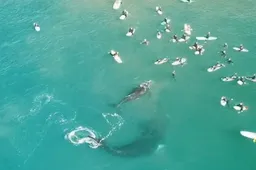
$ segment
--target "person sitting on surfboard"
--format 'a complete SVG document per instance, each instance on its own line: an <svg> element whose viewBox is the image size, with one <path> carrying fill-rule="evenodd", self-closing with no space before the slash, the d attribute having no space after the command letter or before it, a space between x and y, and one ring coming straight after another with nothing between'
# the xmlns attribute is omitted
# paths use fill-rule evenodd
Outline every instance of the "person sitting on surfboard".
<svg viewBox="0 0 256 170"><path fill-rule="evenodd" d="M211 33L209 31L205 37L207 40L209 38Z"/></svg>
<svg viewBox="0 0 256 170"><path fill-rule="evenodd" d="M242 51L244 49L243 44L240 44L239 49L239 51Z"/></svg>
<svg viewBox="0 0 256 170"><path fill-rule="evenodd" d="M132 33L133 36L134 32L134 28L131 27L131 29L130 27L128 32Z"/></svg>
<svg viewBox="0 0 256 170"><path fill-rule="evenodd" d="M155 11L159 12L158 11L162 12L162 8L159 6L155 8L158 9Z"/></svg>
<svg viewBox="0 0 256 170"><path fill-rule="evenodd" d="M231 58L228 58L227 63L229 64L233 64L233 62Z"/></svg>
<svg viewBox="0 0 256 170"><path fill-rule="evenodd" d="M196 50L198 50L198 42L195 42L193 46L195 49Z"/></svg>
<svg viewBox="0 0 256 170"><path fill-rule="evenodd" d="M170 32L171 30L171 28L169 24L166 24L165 29L166 32Z"/></svg>
<svg viewBox="0 0 256 170"><path fill-rule="evenodd" d="M175 40L178 41L178 38L176 34L173 36L174 41Z"/></svg>
<svg viewBox="0 0 256 170"><path fill-rule="evenodd" d="M244 104L242 103L240 103L236 106L240 107L240 112L243 111L244 107Z"/></svg>
<svg viewBox="0 0 256 170"><path fill-rule="evenodd" d="M126 16L124 17L127 18L128 16L128 11L127 10L123 10L122 13L122 15Z"/></svg>
<svg viewBox="0 0 256 170"><path fill-rule="evenodd" d="M224 43L223 48L226 49L228 48L228 44L226 43Z"/></svg>
<svg viewBox="0 0 256 170"><path fill-rule="evenodd" d="M144 39L141 43L141 44L148 45L149 45L149 41L146 39Z"/></svg>
<svg viewBox="0 0 256 170"><path fill-rule="evenodd" d="M203 47L201 47L199 48L198 46L197 51L198 51L201 56L203 52Z"/></svg>
<svg viewBox="0 0 256 170"><path fill-rule="evenodd" d="M181 37L181 39L187 40L187 35L185 34L184 33Z"/></svg>

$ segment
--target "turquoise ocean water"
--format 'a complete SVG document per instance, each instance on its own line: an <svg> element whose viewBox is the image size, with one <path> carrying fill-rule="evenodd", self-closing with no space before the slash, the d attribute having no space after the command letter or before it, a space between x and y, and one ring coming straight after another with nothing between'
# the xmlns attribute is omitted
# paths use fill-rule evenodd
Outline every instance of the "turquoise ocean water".
<svg viewBox="0 0 256 170"><path fill-rule="evenodd" d="M251 83L246 86L238 86L235 82L225 83L220 81L220 77L230 75L236 72L241 75L250 75L255 73L255 65L256 13L254 8L256 1L220 1L207 1L199 0L191 4L185 4L175 0L169 1L146 0L140 1L124 1L120 10L112 10L113 1L87 0L69 1L65 0L55 1L51 0L39 1L23 0L25 1L0 0L0 28L0 63L1 96L0 105L0 170L85 170L119 169L126 170L230 170L256 170L255 161L256 157L255 144L250 140L241 137L239 130L256 131L256 84ZM92 149L86 143L78 146L74 145L64 136L80 126L91 128L99 136L105 136L112 130L111 135L106 140L110 145L121 146L140 138L140 132L147 127L155 129L159 134L145 143L133 147L136 152L148 150L155 143L152 153L136 157L114 156L100 148ZM135 101L124 105L120 116L114 116L117 110L109 105L119 101L133 88L142 82L149 79L153 80L151 93ZM209 31L219 39L205 44L206 50L204 56L196 56L188 49L188 45L194 43L195 36L202 36ZM226 41L229 45L228 55L232 57L235 64L213 73L208 73L205 69L219 61L224 61L217 52ZM172 80L171 73L175 69L168 64L157 66L152 63L157 59L166 56L173 58L186 55L189 63L183 67L176 67L177 81ZM220 107L219 100L222 95L234 98L234 102L242 101L250 107L246 113L238 114L231 109ZM174 33L181 35L184 22L192 25L193 33L189 44L173 44L168 41ZM162 30L160 23L164 17L172 18L173 32L164 34L161 40L156 39L156 30ZM124 63L119 65L107 53L112 49L119 51ZM242 43L251 51L247 53L237 53L230 48ZM130 12L129 18L123 22L118 19L123 8ZM134 37L129 38L124 35L131 26L137 29ZM157 5L163 6L164 16L157 15L154 10ZM36 33L33 29L33 22L39 22L42 31ZM145 38L150 40L150 46L143 46L138 43Z"/></svg>

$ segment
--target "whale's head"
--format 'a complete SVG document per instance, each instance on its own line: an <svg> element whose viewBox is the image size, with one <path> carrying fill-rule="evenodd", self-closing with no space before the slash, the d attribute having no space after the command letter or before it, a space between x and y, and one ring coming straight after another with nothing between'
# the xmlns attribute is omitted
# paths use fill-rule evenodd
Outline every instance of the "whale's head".
<svg viewBox="0 0 256 170"><path fill-rule="evenodd" d="M151 81L153 80L149 80L147 81L142 83L140 86L146 89L149 89L151 86L153 82Z"/></svg>

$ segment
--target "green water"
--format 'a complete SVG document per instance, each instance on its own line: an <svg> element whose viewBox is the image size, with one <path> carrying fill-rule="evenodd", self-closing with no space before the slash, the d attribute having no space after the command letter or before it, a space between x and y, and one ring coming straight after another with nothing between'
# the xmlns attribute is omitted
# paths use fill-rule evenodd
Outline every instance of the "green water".
<svg viewBox="0 0 256 170"><path fill-rule="evenodd" d="M234 82L226 83L220 82L220 77L230 75L236 72L241 75L252 75L255 71L255 18L254 1L207 1L199 0L189 5L175 1L165 1L147 0L139 2L134 0L124 1L121 9L117 11L112 9L113 1L86 1L33 1L29 0L21 1L2 0L0 4L1 41L0 46L0 65L1 87L0 114L0 141L1 145L0 162L0 170L32 169L41 170L82 170L86 169L95 170L109 169L138 170L217 170L255 170L255 162L256 154L253 142L240 136L239 130L256 131L255 98L256 91L255 84L240 87ZM86 144L75 146L63 137L79 126L89 127L101 136L107 135L111 127L101 113L115 113L116 109L108 105L112 103L116 103L132 89L142 82L150 79L154 81L150 95L145 95L140 99L124 105L122 111L123 125L107 139L110 144L126 144L134 140L143 126L141 125L149 120L157 120L168 119L168 125L162 127L165 135L159 142L158 148L152 154L133 158L113 156L101 149L92 149ZM204 56L194 56L187 46L194 43L195 36L202 36L209 31L219 39L205 44L206 50ZM229 45L228 55L234 60L234 65L225 68L213 73L208 73L205 69L219 61L224 61L217 52L226 41ZM169 64L157 66L152 63L157 59L166 56L173 58L186 55L189 64L175 68L177 75L176 81L172 80L171 73L174 69ZM242 101L250 107L246 113L238 114L231 109L220 107L219 100L222 95L234 98L234 102ZM193 32L189 44L173 44L168 41L174 33L180 35L184 23L192 24ZM159 24L165 16L171 18L173 31L169 34L165 33L160 41L156 37L156 31L162 29ZM112 49L118 50L124 63L119 65L106 53ZM230 48L242 44L251 51L248 53L237 53ZM125 7L131 14L126 21L121 21L117 18ZM124 35L131 26L137 29L134 37L129 38ZM153 9L160 4L164 12L164 16L158 16ZM42 31L36 33L33 29L33 22L39 22ZM145 38L150 40L150 46L143 46L138 43ZM115 124L117 119L113 116L110 121Z"/></svg>

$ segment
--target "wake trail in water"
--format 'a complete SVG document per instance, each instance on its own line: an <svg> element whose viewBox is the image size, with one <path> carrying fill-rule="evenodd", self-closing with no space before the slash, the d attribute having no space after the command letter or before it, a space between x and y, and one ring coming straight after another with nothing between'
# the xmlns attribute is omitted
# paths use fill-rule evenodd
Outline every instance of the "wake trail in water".
<svg viewBox="0 0 256 170"><path fill-rule="evenodd" d="M84 127L80 126L65 135L65 138L75 145L79 145L81 144L88 143L90 147L94 149L98 148L101 144L101 142L105 140L111 136L115 131L120 129L124 122L123 118L119 115L116 113L102 113L102 115L103 117L110 126L111 127L108 133L98 141L94 140L98 138L99 138L97 134L93 129L88 127ZM114 118L115 122L111 122L110 118Z"/></svg>

